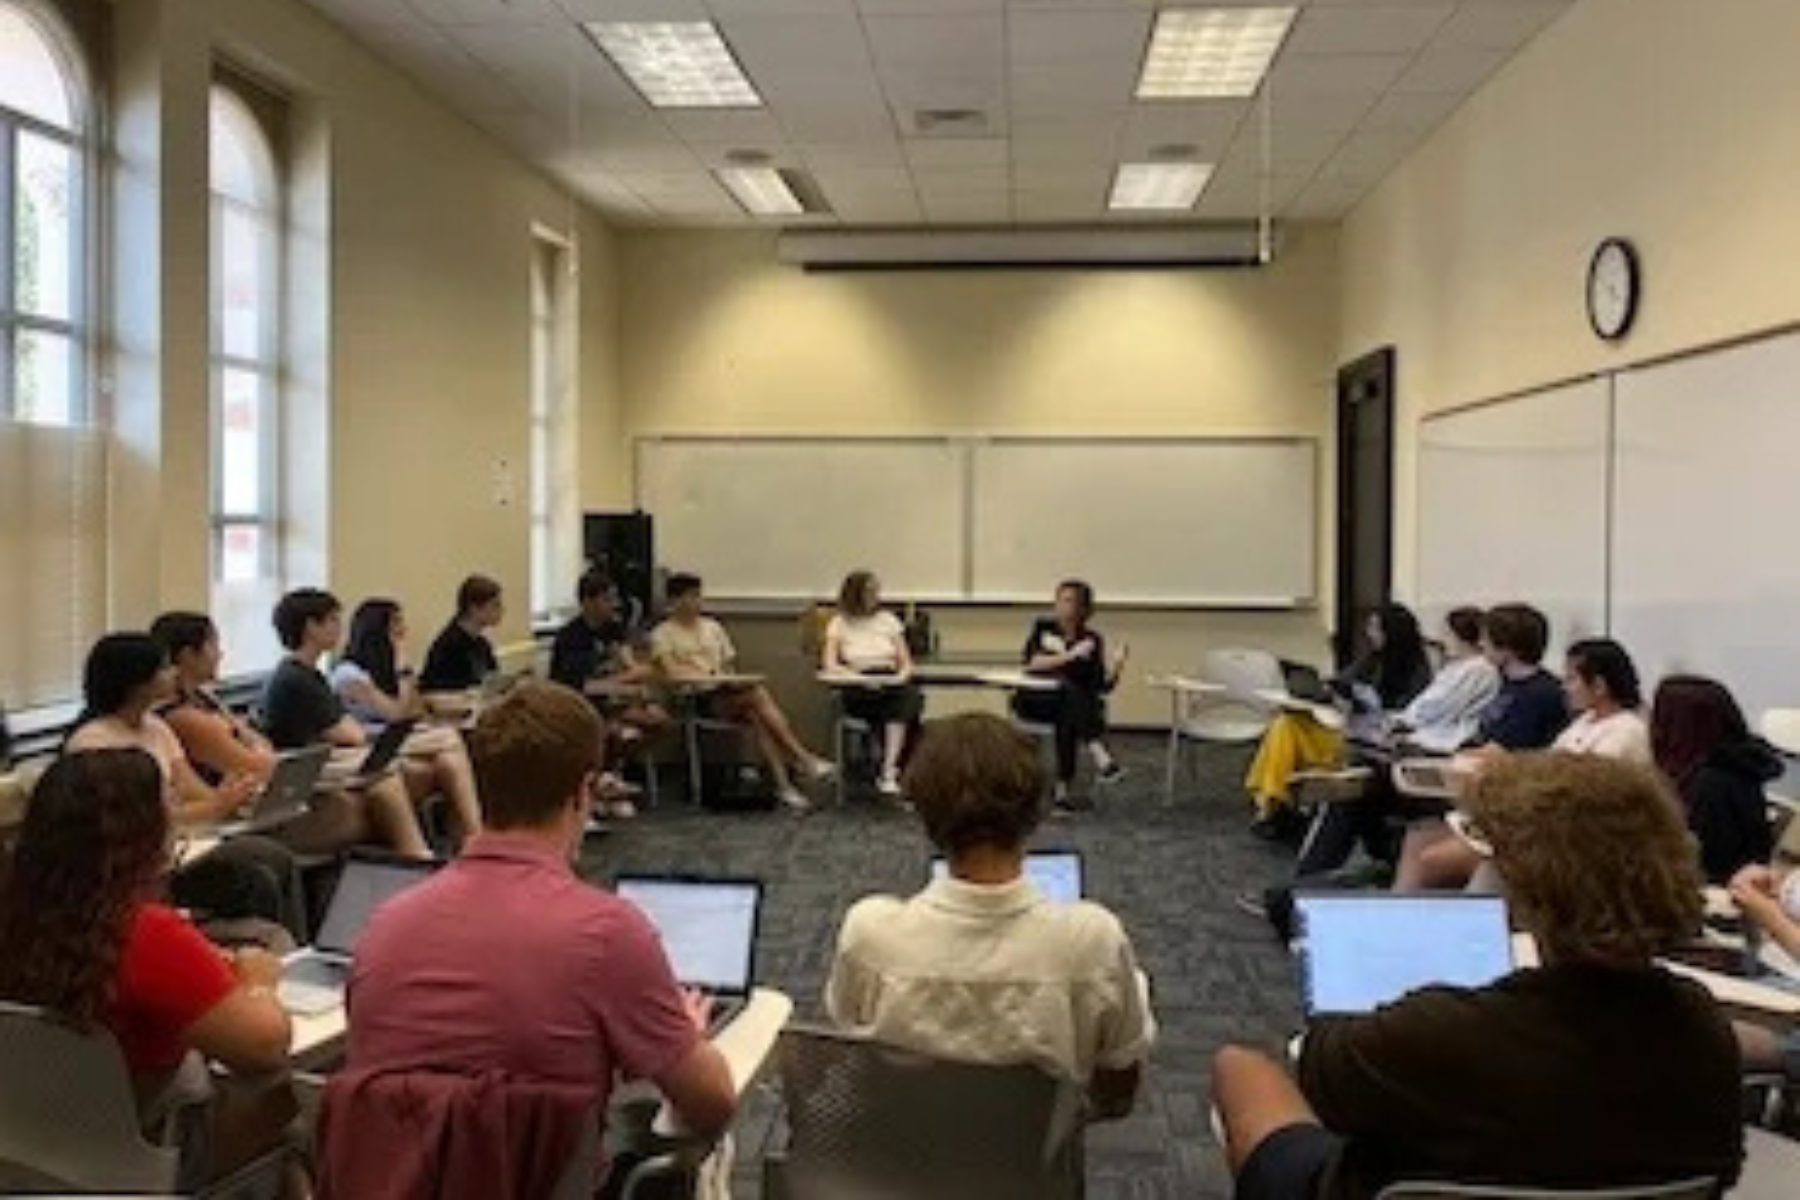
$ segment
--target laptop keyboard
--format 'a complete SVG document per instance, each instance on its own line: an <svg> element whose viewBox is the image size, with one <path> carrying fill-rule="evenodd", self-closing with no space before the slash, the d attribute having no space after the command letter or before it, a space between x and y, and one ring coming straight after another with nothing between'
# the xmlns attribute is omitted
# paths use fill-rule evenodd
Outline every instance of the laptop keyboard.
<svg viewBox="0 0 1800 1200"><path fill-rule="evenodd" d="M315 957L305 957L286 964L277 991L279 1001L289 1012L304 1015L316 1015L342 1005L348 976L347 965Z"/></svg>

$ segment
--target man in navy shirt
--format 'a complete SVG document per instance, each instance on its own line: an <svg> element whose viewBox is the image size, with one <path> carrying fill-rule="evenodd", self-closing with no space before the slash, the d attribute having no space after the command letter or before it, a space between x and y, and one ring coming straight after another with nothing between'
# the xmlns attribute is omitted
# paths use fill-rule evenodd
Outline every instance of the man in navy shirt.
<svg viewBox="0 0 1800 1200"><path fill-rule="evenodd" d="M1501 690L1481 716L1477 742L1512 751L1536 750L1549 747L1570 721L1562 682L1540 665L1549 640L1549 623L1541 612L1525 604L1508 604L1495 607L1486 614L1481 644L1483 652L1501 673Z"/></svg>

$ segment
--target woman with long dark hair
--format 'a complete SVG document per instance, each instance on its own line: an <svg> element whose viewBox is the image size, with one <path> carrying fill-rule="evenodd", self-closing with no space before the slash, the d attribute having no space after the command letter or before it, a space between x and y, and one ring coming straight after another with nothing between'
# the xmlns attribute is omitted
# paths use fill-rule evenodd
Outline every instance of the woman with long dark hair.
<svg viewBox="0 0 1800 1200"><path fill-rule="evenodd" d="M91 649L84 667L84 711L63 749L66 756L106 749L134 748L146 752L159 767L170 817L176 826L208 827L231 819L255 795L262 782L251 772L223 778L216 787L203 780L188 759L180 739L154 710L175 695L175 673L164 646L145 633L125 632L105 635ZM306 936L303 893L295 860L286 848L263 836L233 837L175 872L170 885L178 903L220 923L248 919L275 922L299 941Z"/></svg>
<svg viewBox="0 0 1800 1200"><path fill-rule="evenodd" d="M392 599L372 598L359 605L352 617L347 645L331 673L331 684L349 713L370 733L393 722L420 717L425 709L406 650L407 625L402 607ZM464 746L454 731L444 730L435 734L415 735L399 765L408 794L415 804L437 792L452 804L460 833L465 839L481 831L482 822L473 771Z"/></svg>
<svg viewBox="0 0 1800 1200"><path fill-rule="evenodd" d="M1699 842L1703 869L1710 883L1727 884L1743 867L1767 864L1774 850L1774 833L1768 818L1764 787L1783 773L1782 763L1768 744L1750 732L1745 716L1730 692L1716 680L1695 675L1677 675L1664 678L1656 690L1650 723L1650 738L1656 764L1675 786L1683 802L1688 824Z"/></svg>
<svg viewBox="0 0 1800 1200"><path fill-rule="evenodd" d="M1388 603L1371 610L1365 622L1362 652L1330 682L1333 690L1354 708L1378 704L1383 712L1399 713L1430 685L1433 673L1418 619L1405 605ZM1258 810L1254 829L1263 836L1278 837L1293 820L1289 781L1299 772L1340 767L1344 762L1345 738L1327 710L1321 720L1305 713L1278 712L1263 738L1244 782Z"/></svg>
<svg viewBox="0 0 1800 1200"><path fill-rule="evenodd" d="M35 788L13 854L0 872L0 999L43 1007L82 1029L106 1029L115 1037L149 1115L192 1051L239 1075L267 1074L285 1068L291 1040L290 1021L275 996L280 962L262 950L241 950L227 959L182 914L158 901L169 852L170 831L163 772L151 753L134 747L73 753L52 765ZM283 1105L218 1115L213 1175L276 1143L292 1106L290 1094Z"/></svg>

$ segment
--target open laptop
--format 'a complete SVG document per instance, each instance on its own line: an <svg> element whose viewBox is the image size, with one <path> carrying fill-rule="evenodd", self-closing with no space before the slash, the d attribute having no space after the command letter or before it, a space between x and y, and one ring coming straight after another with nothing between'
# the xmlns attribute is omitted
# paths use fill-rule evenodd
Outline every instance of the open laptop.
<svg viewBox="0 0 1800 1200"><path fill-rule="evenodd" d="M417 723L415 719L408 718L386 725L364 755L349 766L334 765L324 773L324 785L341 788L359 788L372 783L385 773L398 756Z"/></svg>
<svg viewBox="0 0 1800 1200"><path fill-rule="evenodd" d="M1493 982L1514 970L1513 945L1503 897L1465 894L1424 895L1355 892L1302 893L1295 895L1303 1001L1308 1016L1363 1014L1428 985L1479 987Z"/></svg>
<svg viewBox="0 0 1800 1200"><path fill-rule="evenodd" d="M1084 874L1082 858L1077 851L1042 851L1027 854L1024 865L1024 875L1048 900L1060 903L1072 903L1084 898ZM934 880L946 878L949 872L947 860L935 856L932 860L932 876Z"/></svg>
<svg viewBox="0 0 1800 1200"><path fill-rule="evenodd" d="M278 756L271 777L251 800L249 814L239 819L220 823L212 830L217 836L227 837L274 828L303 815L308 809L315 787L330 757L330 747L321 745L282 753Z"/></svg>
<svg viewBox="0 0 1800 1200"><path fill-rule="evenodd" d="M286 955L278 995L283 1006L297 1015L315 1015L342 1005L355 946L376 910L385 902L422 881L443 864L439 861L394 858L356 851L346 861L313 945Z"/></svg>
<svg viewBox="0 0 1800 1200"><path fill-rule="evenodd" d="M705 992L715 1000L708 1032L718 1032L742 1011L754 986L754 963L764 895L763 883L752 879L657 875L623 875L614 882L616 895L637 905L657 929L677 980L684 986Z"/></svg>
<svg viewBox="0 0 1800 1200"><path fill-rule="evenodd" d="M1283 679L1284 690L1293 698L1310 703L1329 705L1334 703L1335 698L1331 689L1315 667L1293 660L1282 659L1279 663Z"/></svg>

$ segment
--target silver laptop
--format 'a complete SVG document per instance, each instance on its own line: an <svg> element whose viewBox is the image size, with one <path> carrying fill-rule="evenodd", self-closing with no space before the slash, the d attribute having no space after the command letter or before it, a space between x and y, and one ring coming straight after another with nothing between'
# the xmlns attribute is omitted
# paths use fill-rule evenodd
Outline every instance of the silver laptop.
<svg viewBox="0 0 1800 1200"><path fill-rule="evenodd" d="M308 810L314 790L330 756L330 746L317 746L286 752L278 755L271 777L251 800L249 813L241 819L219 823L213 830L220 838L275 828L304 814Z"/></svg>
<svg viewBox="0 0 1800 1200"><path fill-rule="evenodd" d="M1304 1007L1308 1016L1365 1014L1423 987L1439 985L1473 988L1489 984L1514 971L1513 945L1503 897L1467 894L1422 895L1360 892L1302 893L1295 896Z"/></svg>
<svg viewBox="0 0 1800 1200"><path fill-rule="evenodd" d="M742 1011L754 986L755 953L763 901L763 884L758 880L678 876L628 875L616 879L615 894L637 905L657 929L678 983L707 993L714 1001L710 1030L716 1032Z"/></svg>
<svg viewBox="0 0 1800 1200"><path fill-rule="evenodd" d="M1077 851L1043 851L1028 853L1024 863L1024 875L1050 902L1071 903L1081 900L1084 895L1084 872L1082 858ZM940 856L932 859L932 876L934 880L948 878L949 871L947 861Z"/></svg>
<svg viewBox="0 0 1800 1200"><path fill-rule="evenodd" d="M425 879L442 865L439 861L390 858L357 852L347 858L314 943L285 957L278 993L282 1005L296 1015L315 1015L342 1005L356 944L376 910L384 903Z"/></svg>

